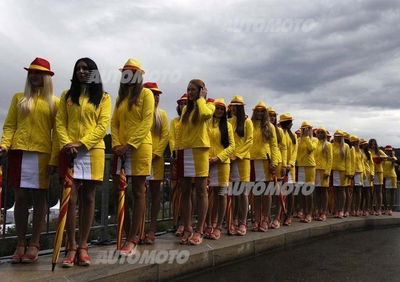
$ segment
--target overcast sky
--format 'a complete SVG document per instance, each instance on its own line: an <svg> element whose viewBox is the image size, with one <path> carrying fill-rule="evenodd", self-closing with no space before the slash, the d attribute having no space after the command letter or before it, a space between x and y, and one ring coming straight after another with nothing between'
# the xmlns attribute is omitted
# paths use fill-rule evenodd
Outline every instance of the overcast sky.
<svg viewBox="0 0 400 282"><path fill-rule="evenodd" d="M247 114L258 100L263 100L280 113L289 112L295 117L295 130L303 120L308 120L315 126L324 125L330 132L340 128L360 137L377 138L380 145L391 144L400 148L399 129L400 113L399 108L400 81L399 77L400 57L400 0L318 0L218 1L150 1L17 1L1 0L0 5L1 64L0 73L0 123L4 120L13 93L23 90L26 74L24 68L36 57L43 57L49 60L55 73L53 78L55 93L58 97L64 89L68 89L74 64L78 58L88 56L96 62L102 75L105 88L115 99L120 77L119 69L129 57L138 58L146 71L145 81L156 81L164 92L161 98L161 107L166 110L171 119L175 114L176 99L185 92L188 81L193 78L204 79L211 97L228 99L236 93L245 97Z"/></svg>

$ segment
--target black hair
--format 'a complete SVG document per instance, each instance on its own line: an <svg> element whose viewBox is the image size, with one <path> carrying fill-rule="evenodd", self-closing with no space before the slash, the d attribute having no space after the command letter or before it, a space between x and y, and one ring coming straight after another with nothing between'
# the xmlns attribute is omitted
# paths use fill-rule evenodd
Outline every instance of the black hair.
<svg viewBox="0 0 400 282"><path fill-rule="evenodd" d="M74 67L73 74L71 82L71 86L66 95L66 100L70 97L73 103L79 105L79 99L81 92L81 83L78 79L76 74L76 70L78 63L82 61L86 63L90 72L90 78L87 84L89 96L89 102L97 107L100 103L102 99L104 91L102 82L100 74L97 66L95 62L89 58L85 57L77 60Z"/></svg>
<svg viewBox="0 0 400 282"><path fill-rule="evenodd" d="M227 113L225 109L224 115L219 119L219 128L221 137L220 141L224 148L227 148L229 145L229 137L228 128Z"/></svg>
<svg viewBox="0 0 400 282"><path fill-rule="evenodd" d="M297 138L289 128L289 126L292 122L292 120L286 120L281 122L280 121L281 128L287 131L290 137L293 144L296 144L297 142Z"/></svg>
<svg viewBox="0 0 400 282"><path fill-rule="evenodd" d="M235 105L236 109L236 115L237 121L236 128L236 132L240 137L244 137L244 126L246 118L244 107L243 105Z"/></svg>

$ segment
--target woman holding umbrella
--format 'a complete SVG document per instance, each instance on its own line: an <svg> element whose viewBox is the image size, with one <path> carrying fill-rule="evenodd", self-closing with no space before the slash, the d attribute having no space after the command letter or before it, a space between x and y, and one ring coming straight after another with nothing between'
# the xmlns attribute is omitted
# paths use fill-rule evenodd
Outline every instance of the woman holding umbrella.
<svg viewBox="0 0 400 282"><path fill-rule="evenodd" d="M159 108L159 103L161 91L155 82L144 83L143 87L151 90L154 96L155 106L153 120L153 124L151 129L152 143L152 165L151 174L149 177L149 187L151 194L151 216L150 229L147 233L144 240L146 244L153 244L155 240L155 235L157 222L157 218L160 208L160 192L161 182L164 178L164 152L168 143L169 135L168 117L165 111Z"/></svg>
<svg viewBox="0 0 400 282"><path fill-rule="evenodd" d="M94 215L96 185L103 181L105 153L105 145L103 139L109 124L111 108L111 96L104 92L100 74L96 63L89 58L81 58L75 64L70 89L63 92L60 99L60 106L56 120L56 126L62 152L60 156L60 176L66 173L67 164L74 158L73 163L74 172L70 200L67 215L67 223L68 252L63 262L63 267L73 267L75 255L78 254L78 264L82 266L88 266L91 262L88 252L88 247L87 243ZM76 203L79 196L79 236L80 240L78 247L75 239L76 213Z"/></svg>
<svg viewBox="0 0 400 282"><path fill-rule="evenodd" d="M136 251L138 243L138 234L141 222L145 212L145 186L146 176L149 176L151 172L152 154L152 139L151 130L153 123L154 108L155 104L154 99L154 95L151 90L143 87L143 76L144 72L139 61L131 58L127 61L122 69L122 76L118 96L113 114L111 126L112 140L112 145L115 156L120 158L115 168L118 175L121 167L121 158L125 158L125 168L127 177L131 177L133 197L133 210L129 232L125 245L120 252L121 255L128 256L132 256Z"/></svg>
<svg viewBox="0 0 400 282"><path fill-rule="evenodd" d="M8 179L9 185L15 188L15 219L18 242L16 250L12 258L12 263L25 262L33 262L38 259L40 231L43 225L47 209L46 191L49 187L50 175L57 164L58 150L58 143L54 129L55 117L59 103L59 99L53 95L53 87L51 78L54 74L50 68L50 64L46 59L36 58L26 70L28 71L24 92L17 92L13 97L8 113L4 122L2 138L0 148L0 156L9 151L8 166L12 171ZM28 220L28 202L31 190L33 194L33 226L32 237L28 246L26 244L26 236Z"/></svg>

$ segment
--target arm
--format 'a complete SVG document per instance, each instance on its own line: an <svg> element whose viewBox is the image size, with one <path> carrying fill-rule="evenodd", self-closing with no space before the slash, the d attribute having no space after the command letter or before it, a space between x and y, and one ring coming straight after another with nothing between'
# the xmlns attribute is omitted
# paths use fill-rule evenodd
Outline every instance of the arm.
<svg viewBox="0 0 400 282"><path fill-rule="evenodd" d="M55 105L55 114L53 119L52 138L52 146L51 155L49 163L49 165L56 166L58 166L58 157L60 149L59 144L60 146L60 142L55 128L55 124L56 120L55 121L56 113L57 113L60 101L57 97L54 102L55 102L54 107Z"/></svg>
<svg viewBox="0 0 400 282"><path fill-rule="evenodd" d="M278 164L278 159L279 149L278 145L276 132L275 127L271 124L269 124L269 127L272 134L269 140L269 142L271 153L271 160L273 165L277 166Z"/></svg>
<svg viewBox="0 0 400 282"><path fill-rule="evenodd" d="M238 150L237 155L237 156L239 159L243 159L245 154L249 151L253 143L253 126L251 121L247 119L246 118L245 125L245 138L246 138L245 142L242 147Z"/></svg>
<svg viewBox="0 0 400 282"><path fill-rule="evenodd" d="M204 120L210 119L214 113L215 107L212 103L206 103L206 101L204 98L200 97L196 102L198 107L200 120L201 119Z"/></svg>
<svg viewBox="0 0 400 282"><path fill-rule="evenodd" d="M351 154L349 146L346 143L345 150L345 174L346 176L350 176L351 174L352 165L351 162Z"/></svg>
<svg viewBox="0 0 400 282"><path fill-rule="evenodd" d="M278 128L276 129L279 130L281 135L281 143L279 144L279 148L281 153L282 163L282 167L286 167L287 165L287 143L288 141L285 134L284 133L282 129Z"/></svg>
<svg viewBox="0 0 400 282"><path fill-rule="evenodd" d="M67 106L65 96L67 92L68 91L64 91L61 96L59 106L56 117L56 133L58 137L60 144L60 148L63 148L65 145L73 142L70 138L68 133L67 126L68 119L67 112Z"/></svg>
<svg viewBox="0 0 400 282"><path fill-rule="evenodd" d="M12 100L8 113L4 122L3 128L3 132L2 137L1 146L5 147L8 150L11 146L12 140L14 135L17 128L17 122L18 102L18 98L16 94L15 94L12 99Z"/></svg>
<svg viewBox="0 0 400 282"><path fill-rule="evenodd" d="M118 113L118 108L115 106L112 117L111 122L111 129L112 143L112 147L118 146L122 144L121 143L119 137L119 133L120 119Z"/></svg>
<svg viewBox="0 0 400 282"><path fill-rule="evenodd" d="M296 143L294 144L293 145L294 148L290 159L289 161L289 165L292 165L290 166L295 167L297 157L298 147L298 141L296 138ZM288 139L288 142L292 142L291 139Z"/></svg>
<svg viewBox="0 0 400 282"><path fill-rule="evenodd" d="M139 123L138 128L135 134L135 136L131 136L128 141L127 143L136 149L141 145L144 139L149 133L151 129L153 121L154 107L154 98L152 93L151 90L145 89L144 87L144 90L141 95L144 95L143 99L142 116L142 121Z"/></svg>
<svg viewBox="0 0 400 282"><path fill-rule="evenodd" d="M221 162L225 163L230 157L233 153L235 148L234 137L233 130L231 124L228 122L227 124L228 128L229 146L225 148L222 152L220 152L217 156L221 161Z"/></svg>
<svg viewBox="0 0 400 282"><path fill-rule="evenodd" d="M175 119L174 119L172 120L171 120L170 124L169 139L169 143L171 154L174 150L175 152L175 137L176 139L175 132Z"/></svg>
<svg viewBox="0 0 400 282"><path fill-rule="evenodd" d="M106 133L107 129L109 125L111 110L111 97L107 94L103 94L103 98L99 106L100 108L99 116L97 121L97 125L91 130L82 138L81 138L80 142L83 143L88 150L92 149L95 146L103 139Z"/></svg>
<svg viewBox="0 0 400 282"><path fill-rule="evenodd" d="M331 172L332 166L333 156L333 152L331 143L327 143L327 167L325 169L325 175L329 176Z"/></svg>
<svg viewBox="0 0 400 282"><path fill-rule="evenodd" d="M163 156L165 150L168 143L169 134L168 119L166 112L162 111L161 113L162 117L162 128L161 137L158 146L154 151L153 153L158 156L161 157Z"/></svg>

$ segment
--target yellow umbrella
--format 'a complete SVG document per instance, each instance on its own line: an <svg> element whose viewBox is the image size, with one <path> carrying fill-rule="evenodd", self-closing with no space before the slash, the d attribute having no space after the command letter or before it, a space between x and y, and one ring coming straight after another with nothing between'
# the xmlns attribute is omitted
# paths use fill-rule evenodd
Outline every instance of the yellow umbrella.
<svg viewBox="0 0 400 282"><path fill-rule="evenodd" d="M73 177L74 173L73 169L74 165L74 160L77 155L72 155L70 162L64 181L64 187L60 209L57 228L55 238L53 251L52 262L52 271L54 271L59 255L62 243L64 230L66 222L69 202L71 195L71 191L73 183Z"/></svg>
<svg viewBox="0 0 400 282"><path fill-rule="evenodd" d="M121 158L121 167L119 180L118 191L118 209L117 213L118 215L117 220L118 218L117 225L117 250L121 250L122 248L122 236L124 224L125 202L125 193L127 185L126 173L125 168L125 158L123 155Z"/></svg>

